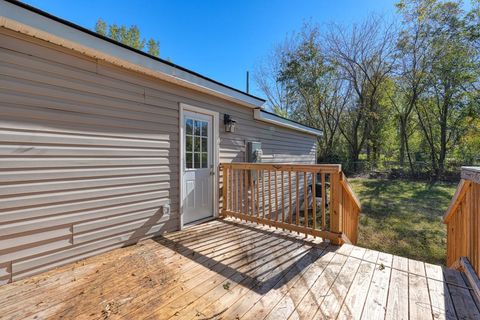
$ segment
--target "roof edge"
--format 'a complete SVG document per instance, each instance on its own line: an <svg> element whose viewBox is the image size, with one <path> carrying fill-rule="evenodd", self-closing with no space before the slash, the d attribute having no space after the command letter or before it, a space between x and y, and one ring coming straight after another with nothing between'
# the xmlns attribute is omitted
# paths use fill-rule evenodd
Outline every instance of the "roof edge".
<svg viewBox="0 0 480 320"><path fill-rule="evenodd" d="M317 136L323 136L323 131L301 124L297 122L280 116L270 112L264 110L259 108L254 109L254 119L265 122L280 126L294 130Z"/></svg>
<svg viewBox="0 0 480 320"><path fill-rule="evenodd" d="M251 108L258 108L267 101L229 86L190 70L144 52L130 47L75 24L23 3L12 0L0 0L0 26L18 32L32 36L79 52L88 56L159 78L165 81L171 82L199 91L215 95Z"/></svg>

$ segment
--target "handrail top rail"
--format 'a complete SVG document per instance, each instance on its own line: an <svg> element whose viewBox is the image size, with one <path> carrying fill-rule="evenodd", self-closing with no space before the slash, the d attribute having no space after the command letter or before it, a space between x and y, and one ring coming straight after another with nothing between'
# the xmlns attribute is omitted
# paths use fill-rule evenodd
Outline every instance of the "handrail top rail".
<svg viewBox="0 0 480 320"><path fill-rule="evenodd" d="M361 204L356 194L351 187L351 186L346 178L344 174L342 174L341 178L341 184L344 189L347 193L352 199L354 203L357 207L360 213L361 211Z"/></svg>
<svg viewBox="0 0 480 320"><path fill-rule="evenodd" d="M232 163L221 163L220 166L223 167L227 167L235 169L261 169L282 170L286 171L291 170L301 170L319 172L328 172L339 173L342 171L341 164L302 164L280 163L264 163L266 162L258 163L234 162Z"/></svg>
<svg viewBox="0 0 480 320"><path fill-rule="evenodd" d="M443 217L443 222L446 223L450 220L456 210L463 199L465 197L468 190L472 183L471 181L463 179L461 179L457 187L454 195L451 201L449 206L446 211Z"/></svg>
<svg viewBox="0 0 480 320"><path fill-rule="evenodd" d="M471 166L462 166L461 171L461 177L462 179L471 181L475 183L480 184L480 168L478 165L477 167Z"/></svg>

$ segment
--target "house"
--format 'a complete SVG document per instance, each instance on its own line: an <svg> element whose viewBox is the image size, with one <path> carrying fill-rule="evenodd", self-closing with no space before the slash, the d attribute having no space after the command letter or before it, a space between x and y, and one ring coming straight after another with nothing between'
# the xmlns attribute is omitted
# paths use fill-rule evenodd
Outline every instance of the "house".
<svg viewBox="0 0 480 320"><path fill-rule="evenodd" d="M206 218L218 216L219 162L246 162L247 143L258 142L263 152L261 162L315 164L316 138L321 132L262 110L265 101L176 65L115 42L90 31L19 2L1 0L0 5L0 73L2 78L0 88L0 181L0 283L10 282L36 273L166 232L180 229L187 224ZM235 121L235 132L226 132L225 120Z"/></svg>

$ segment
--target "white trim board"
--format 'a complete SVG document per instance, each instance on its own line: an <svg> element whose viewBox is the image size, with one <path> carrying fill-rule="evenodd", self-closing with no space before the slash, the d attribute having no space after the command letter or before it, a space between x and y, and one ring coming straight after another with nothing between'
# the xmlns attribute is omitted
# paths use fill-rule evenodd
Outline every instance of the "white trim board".
<svg viewBox="0 0 480 320"><path fill-rule="evenodd" d="M314 129L289 120L264 111L260 109L254 109L254 119L257 120L283 127L313 135L318 136L322 136L323 132L320 130Z"/></svg>
<svg viewBox="0 0 480 320"><path fill-rule="evenodd" d="M183 155L183 151L185 143L184 138L184 124L183 119L184 115L184 111L189 111L208 115L212 116L213 144L213 167L214 173L212 198L213 196L213 217L219 217L219 147L220 143L219 132L219 113L217 112L197 107L180 102L179 107L179 161L178 165L179 171L179 228L181 231L184 227L183 218L183 164L184 160Z"/></svg>

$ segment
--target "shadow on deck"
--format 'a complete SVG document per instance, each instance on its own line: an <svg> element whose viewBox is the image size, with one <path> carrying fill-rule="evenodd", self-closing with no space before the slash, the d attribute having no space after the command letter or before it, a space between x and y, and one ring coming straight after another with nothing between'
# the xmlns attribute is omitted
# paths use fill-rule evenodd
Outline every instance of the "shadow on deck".
<svg viewBox="0 0 480 320"><path fill-rule="evenodd" d="M85 260L21 281L0 287L0 318L13 319L35 318L94 319L102 318L153 319L308 319L352 318L377 319L396 317L416 319L441 318L480 318L478 307L460 272L425 263L350 245L332 246L322 240L284 232L280 230L227 219L212 221Z"/></svg>

